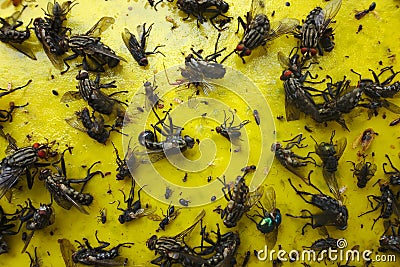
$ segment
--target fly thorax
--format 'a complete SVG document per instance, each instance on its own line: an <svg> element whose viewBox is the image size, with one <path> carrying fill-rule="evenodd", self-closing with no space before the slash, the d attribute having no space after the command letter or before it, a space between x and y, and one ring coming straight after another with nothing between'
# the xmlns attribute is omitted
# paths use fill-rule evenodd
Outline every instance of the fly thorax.
<svg viewBox="0 0 400 267"><path fill-rule="evenodd" d="M245 47L251 50L261 45L265 45L265 39L268 35L270 30L270 24L268 19L266 15L262 14L257 14L251 22L247 31L242 41Z"/></svg>

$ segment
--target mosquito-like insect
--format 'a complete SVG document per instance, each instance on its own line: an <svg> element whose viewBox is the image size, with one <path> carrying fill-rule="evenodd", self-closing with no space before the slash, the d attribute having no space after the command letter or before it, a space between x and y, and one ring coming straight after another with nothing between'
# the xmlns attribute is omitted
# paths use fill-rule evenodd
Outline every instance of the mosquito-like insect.
<svg viewBox="0 0 400 267"><path fill-rule="evenodd" d="M240 130L247 124L251 122L249 120L245 120L235 126L233 126L235 116L234 112L230 110L230 111L232 115L232 119L229 124L228 126L227 123L230 118L226 116L226 112L224 109L224 121L221 125L216 127L215 130L216 132L232 142L234 142L240 139L241 134Z"/></svg>
<svg viewBox="0 0 400 267"><path fill-rule="evenodd" d="M240 24L243 28L244 32L242 39L232 53L238 54L242 60L245 64L244 56L250 56L253 50L260 46L265 46L267 43L280 36L293 32L299 24L298 19L286 18L281 20L271 26L269 19L265 14L265 5L264 0L252 0L251 6L250 10L245 17L246 19L246 23L240 16L238 19L238 29L236 33L238 33ZM223 63L230 54L220 62Z"/></svg>
<svg viewBox="0 0 400 267"><path fill-rule="evenodd" d="M131 137L128 143L127 151L123 159L120 158L118 151L114 144L115 143L112 143L114 150L116 154L116 162L118 166L116 170L117 171L116 178L118 180L124 180L126 176L127 177L131 177L132 179L132 174L131 172L137 167L139 162L138 161L135 155L133 150L130 146L132 138Z"/></svg>
<svg viewBox="0 0 400 267"><path fill-rule="evenodd" d="M139 42L134 34L132 34L129 30L125 28L122 34L122 38L126 46L133 57L137 61L140 66L148 66L148 61L147 56L152 55L158 53L166 57L163 53L156 50L165 45L159 45L155 47L153 51L149 52L145 52L146 46L146 42L149 37L151 31L154 23L149 26L146 31L146 22L142 25L138 25L138 30Z"/></svg>
<svg viewBox="0 0 400 267"><path fill-rule="evenodd" d="M28 39L29 39L30 35L30 31L29 26L32 21L27 25L25 31L20 31L16 29L24 23L18 20L27 6L24 6L22 10L14 12L12 15L6 18L0 18L0 25L1 23L0 32L0 42L6 43L10 45L25 55L34 60L36 60L36 57L29 47L28 47L22 43Z"/></svg>

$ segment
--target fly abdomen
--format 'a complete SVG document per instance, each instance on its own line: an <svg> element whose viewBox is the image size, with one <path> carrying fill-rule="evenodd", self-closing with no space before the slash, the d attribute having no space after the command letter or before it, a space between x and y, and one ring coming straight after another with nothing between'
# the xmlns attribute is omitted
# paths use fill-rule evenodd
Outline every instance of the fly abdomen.
<svg viewBox="0 0 400 267"><path fill-rule="evenodd" d="M246 48L252 50L257 47L265 44L265 39L268 35L270 30L270 24L269 20L266 15L262 14L259 14L255 16L255 17L252 21L249 27L248 31L245 35L242 42Z"/></svg>
<svg viewBox="0 0 400 267"><path fill-rule="evenodd" d="M34 148L30 147L25 147L27 148L23 148L19 149L14 153L5 159L5 163L10 166L15 167L20 167L22 168L27 167L33 164L37 161L38 157L37 156L37 152Z"/></svg>

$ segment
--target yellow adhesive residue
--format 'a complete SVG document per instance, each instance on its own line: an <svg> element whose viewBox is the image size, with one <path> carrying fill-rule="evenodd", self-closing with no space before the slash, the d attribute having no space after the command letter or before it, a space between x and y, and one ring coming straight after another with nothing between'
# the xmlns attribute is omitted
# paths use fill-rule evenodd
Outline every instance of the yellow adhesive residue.
<svg viewBox="0 0 400 267"><path fill-rule="evenodd" d="M245 165L257 165L258 172L247 176L251 191L261 184L274 186L276 193L276 205L282 212L282 220L275 249L279 246L286 251L299 250L320 238L324 238L317 229L306 228L305 235L300 234L306 220L290 218L284 214L300 215L303 208L315 213L319 210L304 202L289 185L288 178L301 190L317 193L273 159L269 148L275 140L288 140L302 132L306 139L302 142L309 147L294 150L301 156L314 149L314 141L309 137L310 133L318 142L328 142L332 131L337 131L334 141L346 136L347 146L340 160L337 175L339 187L345 187L344 202L349 211L348 228L343 231L327 226L331 238L345 238L349 249L359 245L359 251L372 250L371 258L386 254L378 252L379 239L385 230L381 219L371 231L373 220L379 216L380 210L358 217L362 213L370 209L366 195L380 195L377 179L388 179L382 168L387 153L399 169L399 126L389 127L389 123L400 116L382 108L369 120L366 109L358 108L343 116L349 128L349 133L336 123L318 124L308 117L289 122L276 118L285 115L283 83L279 78L283 70L277 59L277 52L287 55L299 41L291 36L283 36L253 51L244 64L235 53L224 62L228 70L226 79L221 79L210 94L196 96L192 87L169 85L164 74L164 64L171 82L181 79L177 66L184 64L184 57L194 50L204 49L203 56L213 53L218 32L208 21L197 28L195 19L182 20L187 16L172 3L160 3L155 12L145 0L135 1L81 1L71 9L66 24L74 34L85 33L101 18L107 16L115 19L115 23L101 34L101 40L127 61L101 74L100 82L104 84L115 81L116 89L102 89L108 94L125 89L130 93L116 95L117 100L132 102L128 111L131 121L123 130L125 137L114 131L105 146L93 140L88 135L69 126L65 120L87 105L83 100L60 104L64 92L76 90L79 59L70 61L71 69L63 76L49 61L33 31L28 41L38 60L33 61L4 43L0 44L1 88L22 86L31 78L33 82L27 87L0 99L0 109L7 109L11 100L17 105L30 104L14 112L12 122L2 123L4 132L9 133L15 138L19 147L56 140L61 152L67 145L73 148L72 154L65 155L68 178L77 179L85 177L87 169L81 167L102 161L92 169L112 173L102 178L96 175L84 189L95 197L87 216L76 209L65 210L53 203L56 215L55 223L44 230L36 231L27 249L32 254L35 246L43 266L64 266L57 239L65 238L72 242L87 237L92 245L97 246L94 234L97 229L100 239L111 243L110 247L125 242L134 242L131 248L120 248L121 256L129 259L127 266L151 266L150 261L156 257L146 246L146 240L156 233L159 222L145 217L122 225L117 221L121 211L117 210L118 201L123 202L123 193L129 194L131 180L116 181L114 142L121 157L128 142L132 136L131 148L144 152L137 140L139 133L156 122L155 115L138 111L137 106L144 107L143 83L156 77L157 91L164 102L164 111L173 103L171 115L175 124L184 127L183 133L201 141L183 154L190 162L175 159L158 161L154 165L142 164L135 170L136 190L145 185L141 193L142 205L150 204L159 216L165 214L170 200L181 210L179 216L157 235L174 236L189 226L202 208L207 211L203 222L209 230L215 230L218 222L223 233L228 232L218 214L212 211L219 205L224 208L228 202L222 197L220 178L225 174L227 182L234 181ZM335 46L333 51L317 58L318 64L313 64L309 70L318 80L330 75L335 83L346 76L354 87L360 78L349 70L360 72L363 78L373 78L368 69L378 72L384 66L392 66L395 71L400 71L397 55L400 48L400 2L395 0L379 1L375 10L360 20L354 18L356 11L367 9L371 1L344 1L334 20ZM362 148L352 148L354 140L368 127L378 133L366 152L369 160L377 164L377 172L365 188L359 189L352 174L352 165L346 161L360 162L357 152ZM156 54L148 57L148 67L139 67L125 46L121 36L125 28L136 35L137 25L154 23L147 45L148 52L158 45L165 45L158 50L166 55ZM248 266L272 266L271 261L259 261L253 254L253 250L262 250L266 242L264 236L249 219L244 216L233 230L239 232L241 241L236 258L240 266L247 251L252 251ZM303 1L274 1L265 2L265 8L272 24L285 17L303 20L314 7L328 4L323 0ZM11 204L4 197L0 203L6 213L12 213L29 198L37 208L40 203L50 203L50 197L42 182L36 178L32 190L28 190L25 178L21 178L14 190ZM231 1L228 15L235 18L221 34L218 48L228 47L223 56L234 49L243 35L242 29L236 34L238 16L243 17L250 8L250 3L245 1ZM24 245L20 234L4 237L10 248L8 253L0 256L0 266L29 266L29 256L20 253ZM224 109L231 118L229 110L236 111L234 126L247 119L252 121L243 127L239 145L232 145L214 130L223 122ZM43 17L48 1L25 1L28 6L19 19L23 22L22 31L32 18ZM308 166L315 171L312 175L313 182L325 193L330 193L322 178L322 167ZM11 6L0 10L0 17L5 18L22 8ZM199 227L191 233L190 245L199 246ZM103 225L98 218L103 207L107 212L107 222ZM254 122L253 109L259 110L261 121L260 127ZM399 259L395 262L380 263L374 261L373 266L398 266ZM7 142L1 138L0 156L4 158ZM189 201L189 207L182 207L177 203L181 197ZM164 199L166 186L173 190L171 199ZM347 264L364 267L365 261L361 259ZM324 266L323 262L306 262L312 266ZM301 261L282 265L303 266ZM400 106L400 101L395 98L389 100ZM314 131L309 133L304 129L305 124ZM210 199L214 195L220 199L212 203ZM321 84L314 87L322 90L326 84ZM187 172L187 182L181 181ZM113 123L106 115L106 123ZM320 166L320 159L313 155ZM90 73L91 80L96 74ZM184 171L195 168L194 172Z"/></svg>

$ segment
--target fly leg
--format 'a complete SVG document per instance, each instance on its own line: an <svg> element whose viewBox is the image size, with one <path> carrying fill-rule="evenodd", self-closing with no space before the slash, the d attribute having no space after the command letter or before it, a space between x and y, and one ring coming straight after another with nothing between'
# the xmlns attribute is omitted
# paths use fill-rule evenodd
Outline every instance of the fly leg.
<svg viewBox="0 0 400 267"><path fill-rule="evenodd" d="M375 196L371 195L370 194L367 198L370 203L372 210L370 210L359 215L358 217L360 217L364 215L372 212L377 210L377 209L383 205L381 201L380 197ZM371 196L376 202L377 200L378 204L377 203L376 207L373 207L373 204L371 200L370 199Z"/></svg>
<svg viewBox="0 0 400 267"><path fill-rule="evenodd" d="M96 175L99 174L103 177L104 177L104 174L100 171L96 171L92 173L90 172L93 167L97 164L101 162L100 161L96 161L98 162L93 163L89 168L87 172L87 174L86 178L82 179L70 179L69 178L68 183L83 183L82 187L80 191L80 193L82 193L88 181Z"/></svg>
<svg viewBox="0 0 400 267"><path fill-rule="evenodd" d="M76 54L74 54L63 59L64 64L67 66L66 70L62 71L61 72L60 74L62 75L66 73L70 68L70 65L66 62L74 59L76 59L79 55L75 53Z"/></svg>
<svg viewBox="0 0 400 267"><path fill-rule="evenodd" d="M9 106L10 106L9 110L0 110L0 122L5 122L7 121L12 122L13 117L12 116L12 112L15 110L13 109L25 107L30 103L26 103L25 105L19 106L15 106L13 102L10 102Z"/></svg>
<svg viewBox="0 0 400 267"><path fill-rule="evenodd" d="M387 172L385 169L385 165L386 167L387 163L383 163L383 169L385 174L393 174L400 173L400 172L393 164L390 158L386 153L385 156L388 159L391 166L396 172Z"/></svg>
<svg viewBox="0 0 400 267"><path fill-rule="evenodd" d="M100 241L98 238L98 232L96 229L95 236L95 237L98 243L101 244L100 246L95 248L96 250L98 249L102 249L107 247L111 244L109 243L104 241ZM87 239L86 239L85 243L88 247L89 248L90 248Z"/></svg>
<svg viewBox="0 0 400 267"><path fill-rule="evenodd" d="M11 93L20 89L27 87L32 81L33 80L29 80L25 85L14 88L10 90L6 89L0 88L0 91L5 91L4 93L0 93L0 97L2 97Z"/></svg>
<svg viewBox="0 0 400 267"><path fill-rule="evenodd" d="M312 213L308 210L305 210L305 209L300 212L306 212L311 215L306 216L308 215L304 215L296 216L290 214L286 214L286 216L288 216L294 218L311 219L311 222L306 223L302 228L302 234L303 236L305 232L305 228L308 226L311 226L313 229L318 227L318 225L314 224L314 218Z"/></svg>

